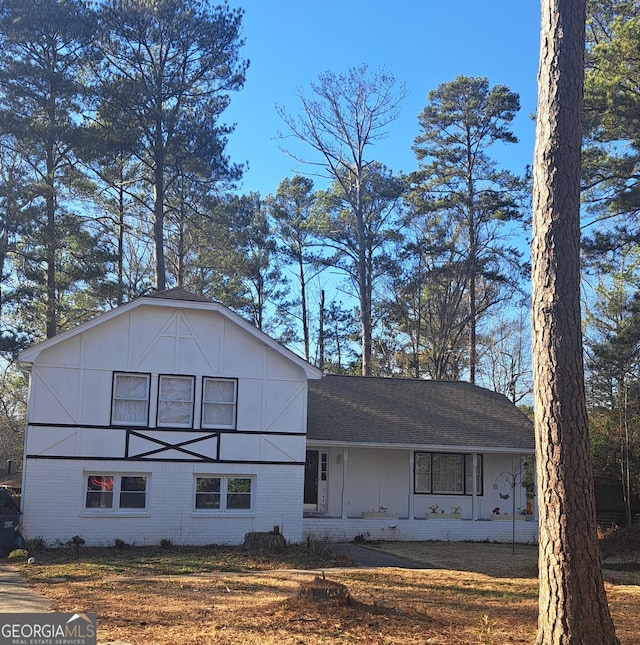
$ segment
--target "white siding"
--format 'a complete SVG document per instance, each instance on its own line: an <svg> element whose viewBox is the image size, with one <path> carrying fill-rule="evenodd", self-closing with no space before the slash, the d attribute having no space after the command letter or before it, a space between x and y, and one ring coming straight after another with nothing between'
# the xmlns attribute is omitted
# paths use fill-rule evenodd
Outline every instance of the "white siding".
<svg viewBox="0 0 640 645"><path fill-rule="evenodd" d="M283 461L304 460L303 440L275 442L275 446L265 446L260 432L305 434L306 428L306 376L301 368L217 312L166 307L147 307L141 306L44 349L32 367L29 414L30 424L48 424L44 427L30 427L26 454L81 458L97 456L121 458L125 455L125 439L122 430L113 427L106 432L85 426L110 426L113 371L128 371L152 374L149 407L149 427L156 425L157 375L177 373L196 376L196 396L194 412L194 429L198 429L200 420L201 376L218 376L238 379L237 429L253 432L236 441L221 441L221 459L240 459L243 454L252 455L244 459L279 460L281 452ZM76 426L72 431L56 429L57 425ZM137 438L136 445L142 445L145 441ZM166 453L161 458L176 458Z"/></svg>
<svg viewBox="0 0 640 645"><path fill-rule="evenodd" d="M279 351L270 340L244 327L229 314L199 304L144 302L139 305L126 305L120 314L107 314L104 318L25 353L32 357L23 497L23 525L26 538L41 536L51 543L80 535L90 544L112 544L116 538L135 544L157 543L164 538L179 544L240 543L248 531L267 531L278 525L288 540L301 541L306 421L307 375L304 364ZM86 472L149 473L148 508L143 512L98 513L85 510L84 476ZM252 512L207 514L194 511L194 476L194 472L256 477ZM155 428L158 379L160 374L182 374L195 377L194 427L181 431ZM149 425L130 428L110 426L113 372L136 372L150 375ZM200 428L202 381L206 377L237 379L237 429L228 431Z"/></svg>

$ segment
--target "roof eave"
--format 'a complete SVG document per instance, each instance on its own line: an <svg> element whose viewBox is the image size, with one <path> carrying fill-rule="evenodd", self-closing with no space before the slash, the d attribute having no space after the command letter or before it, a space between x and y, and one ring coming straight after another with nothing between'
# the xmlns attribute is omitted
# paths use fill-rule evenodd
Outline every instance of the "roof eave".
<svg viewBox="0 0 640 645"><path fill-rule="evenodd" d="M327 441L307 438L307 445L314 447L361 448L405 450L435 452L487 453L500 454L533 454L536 448L493 446L482 446L439 444L417 444L369 442Z"/></svg>

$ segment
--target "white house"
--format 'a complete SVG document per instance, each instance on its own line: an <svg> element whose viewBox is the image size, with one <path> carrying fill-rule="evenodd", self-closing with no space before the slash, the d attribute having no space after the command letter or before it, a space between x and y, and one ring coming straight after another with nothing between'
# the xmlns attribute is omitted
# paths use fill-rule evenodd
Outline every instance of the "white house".
<svg viewBox="0 0 640 645"><path fill-rule="evenodd" d="M514 527L518 541L535 541L536 529L526 483L533 451L533 425L505 397L467 383L337 376L326 376L223 306L179 289L137 299L21 353L20 366L30 377L22 491L23 533L27 539L40 536L53 545L80 535L88 545L111 545L118 539L128 543L156 544L165 539L177 544L240 544L248 531L271 531L276 524L288 540L298 543L308 538L344 540L360 536L383 539L511 540Z"/></svg>
<svg viewBox="0 0 640 645"><path fill-rule="evenodd" d="M23 477L23 532L26 538L43 537L48 543L64 542L79 534L89 545L112 545L116 539L135 544L156 544L165 539L177 544L240 543L248 531L270 531L277 524L290 541L301 541L308 379L319 379L322 373L224 307L180 290L174 290L138 299L22 352L19 366L30 374L30 381Z"/></svg>
<svg viewBox="0 0 640 645"><path fill-rule="evenodd" d="M535 515L533 471L534 435L532 422L504 396L466 382L438 381L326 375L322 380L309 383L307 446L304 507L304 536L335 541L351 540L359 536L370 539L405 540L481 540L512 541L535 542L538 536Z"/></svg>

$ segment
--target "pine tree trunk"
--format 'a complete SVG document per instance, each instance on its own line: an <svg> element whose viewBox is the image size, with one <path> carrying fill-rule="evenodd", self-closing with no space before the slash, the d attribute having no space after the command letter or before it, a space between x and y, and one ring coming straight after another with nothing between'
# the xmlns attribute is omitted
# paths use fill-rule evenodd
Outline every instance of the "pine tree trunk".
<svg viewBox="0 0 640 645"><path fill-rule="evenodd" d="M539 567L540 575L538 632L535 645L618 645L604 589L596 531L594 494L590 458L584 386L580 306L580 267L579 248L581 120L582 112L585 0L542 0L542 20L536 148L534 159L534 225L532 247L533 288L532 309L536 450L540 526Z"/></svg>
<svg viewBox="0 0 640 645"><path fill-rule="evenodd" d="M153 231L155 271L156 290L163 291L166 289L166 268L164 246L164 208L165 196L164 183L165 163L164 144L162 138L162 128L160 123L156 124L154 159L155 157L154 172L154 201L153 206L154 210Z"/></svg>
<svg viewBox="0 0 640 645"><path fill-rule="evenodd" d="M57 298L57 277L56 273L57 265L56 251L58 247L56 218L55 180L54 147L52 142L46 141L46 167L47 171L45 180L46 192L45 206L46 210L45 241L46 285L46 338L51 338L57 334L58 321ZM54 112L53 107L50 112Z"/></svg>

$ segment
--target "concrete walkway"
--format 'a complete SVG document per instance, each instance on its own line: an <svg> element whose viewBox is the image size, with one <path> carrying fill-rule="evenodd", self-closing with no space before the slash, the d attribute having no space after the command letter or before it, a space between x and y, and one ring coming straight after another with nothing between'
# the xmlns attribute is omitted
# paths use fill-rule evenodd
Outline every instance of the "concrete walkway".
<svg viewBox="0 0 640 645"><path fill-rule="evenodd" d="M47 599L30 588L18 569L5 563L0 563L0 613L20 613L25 612L29 613L46 612L52 611L48 599Z"/></svg>
<svg viewBox="0 0 640 645"><path fill-rule="evenodd" d="M353 543L338 543L331 546L332 550L337 554L345 556L354 562L359 566L372 568L385 567L392 567L408 569L421 569L428 568L423 564L386 553L372 547Z"/></svg>

